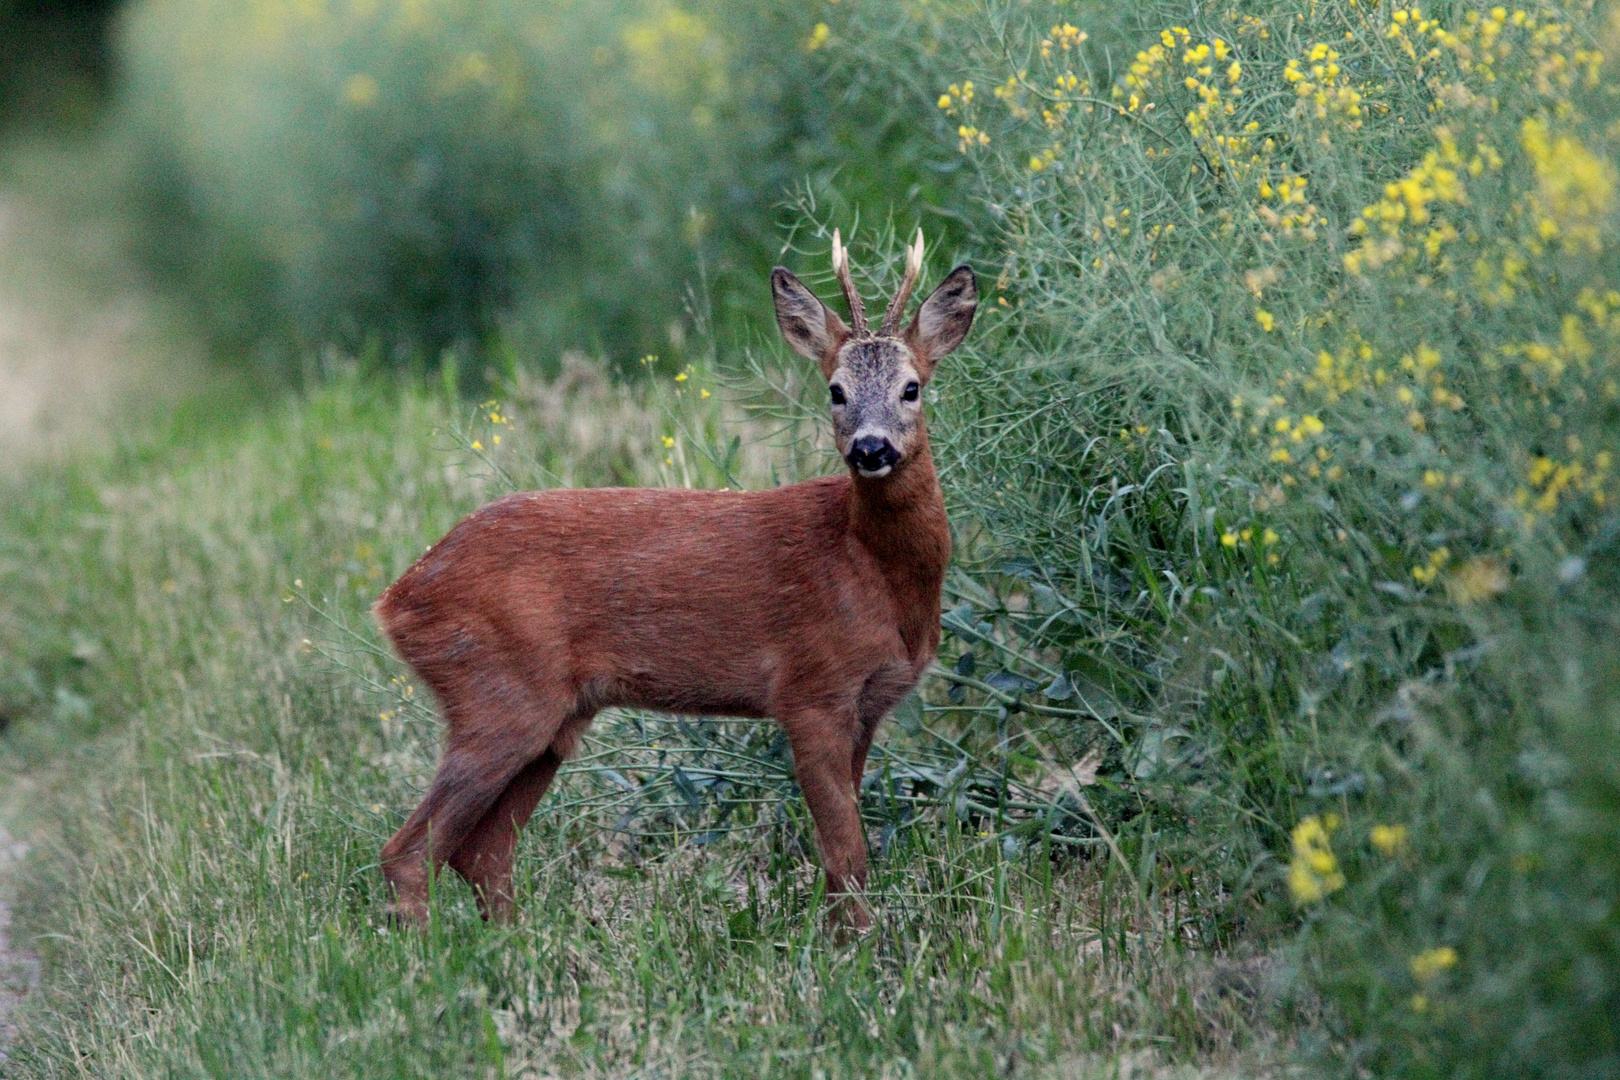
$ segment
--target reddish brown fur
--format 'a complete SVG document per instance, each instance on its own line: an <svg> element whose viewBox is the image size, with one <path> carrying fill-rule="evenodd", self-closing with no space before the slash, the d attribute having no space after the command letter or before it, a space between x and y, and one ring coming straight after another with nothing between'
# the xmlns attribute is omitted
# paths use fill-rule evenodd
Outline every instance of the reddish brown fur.
<svg viewBox="0 0 1620 1080"><path fill-rule="evenodd" d="M797 776L815 822L830 893L841 898L865 890L868 857L856 797L877 723L914 685L938 649L941 585L951 548L945 509L924 429L919 429L901 462L886 477L833 476L762 492L614 489L533 491L505 497L471 514L384 592L376 606L377 618L400 654L437 696L449 728L444 756L428 794L382 853L398 916L414 922L425 918L430 867L446 863L473 883L486 916L509 915L515 839L595 713L608 705L777 719L788 735ZM824 368L850 337L839 322ZM856 926L870 922L858 901L846 909ZM935 357L916 356L925 378Z"/></svg>

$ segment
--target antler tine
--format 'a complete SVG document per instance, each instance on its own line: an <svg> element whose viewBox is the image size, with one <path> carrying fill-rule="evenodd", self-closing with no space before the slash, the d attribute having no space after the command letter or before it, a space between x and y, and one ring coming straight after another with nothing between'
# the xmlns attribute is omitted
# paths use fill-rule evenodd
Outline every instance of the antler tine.
<svg viewBox="0 0 1620 1080"><path fill-rule="evenodd" d="M852 328L857 336L867 333L866 315L863 302L852 280L849 261L848 249L842 245L840 233L835 227L832 244L832 256L833 268L846 299L851 315Z"/></svg>
<svg viewBox="0 0 1620 1080"><path fill-rule="evenodd" d="M880 333L887 336L892 335L897 331L904 316L906 307L921 270L924 248L923 231L919 226L914 244L907 248L904 276L898 290L887 308Z"/></svg>

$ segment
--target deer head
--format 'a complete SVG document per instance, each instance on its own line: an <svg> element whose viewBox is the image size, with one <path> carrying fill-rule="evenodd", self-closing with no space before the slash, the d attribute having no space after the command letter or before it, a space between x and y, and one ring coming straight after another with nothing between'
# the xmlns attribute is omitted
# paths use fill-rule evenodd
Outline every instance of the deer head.
<svg viewBox="0 0 1620 1080"><path fill-rule="evenodd" d="M849 306L852 325L848 325L788 270L778 266L771 273L777 323L789 345L798 353L817 362L828 383L836 447L855 474L867 478L884 477L903 467L919 442L923 426L921 392L931 378L938 360L956 348L969 330L977 305L976 279L969 265L958 266L928 297L902 332L900 325L923 262L923 235L919 228L914 245L907 249L905 273L876 334L868 330L864 305L851 277L847 252L836 229L833 236L832 264Z"/></svg>

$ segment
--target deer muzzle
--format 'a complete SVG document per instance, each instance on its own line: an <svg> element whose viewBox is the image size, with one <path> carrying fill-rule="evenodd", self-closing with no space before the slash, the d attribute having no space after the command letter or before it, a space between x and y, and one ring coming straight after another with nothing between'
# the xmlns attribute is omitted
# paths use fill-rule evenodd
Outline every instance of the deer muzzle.
<svg viewBox="0 0 1620 1080"><path fill-rule="evenodd" d="M854 440L846 457L847 463L861 475L867 477L880 477L886 475L900 459L901 454L887 438L874 435L863 435Z"/></svg>

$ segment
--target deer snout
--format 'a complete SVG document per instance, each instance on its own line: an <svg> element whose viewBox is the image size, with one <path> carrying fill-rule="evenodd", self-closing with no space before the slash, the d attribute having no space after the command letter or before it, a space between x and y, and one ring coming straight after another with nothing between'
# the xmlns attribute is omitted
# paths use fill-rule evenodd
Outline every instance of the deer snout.
<svg viewBox="0 0 1620 1080"><path fill-rule="evenodd" d="M900 459L900 453L887 438L873 435L859 436L852 443L846 459L850 466L863 476L885 476Z"/></svg>

